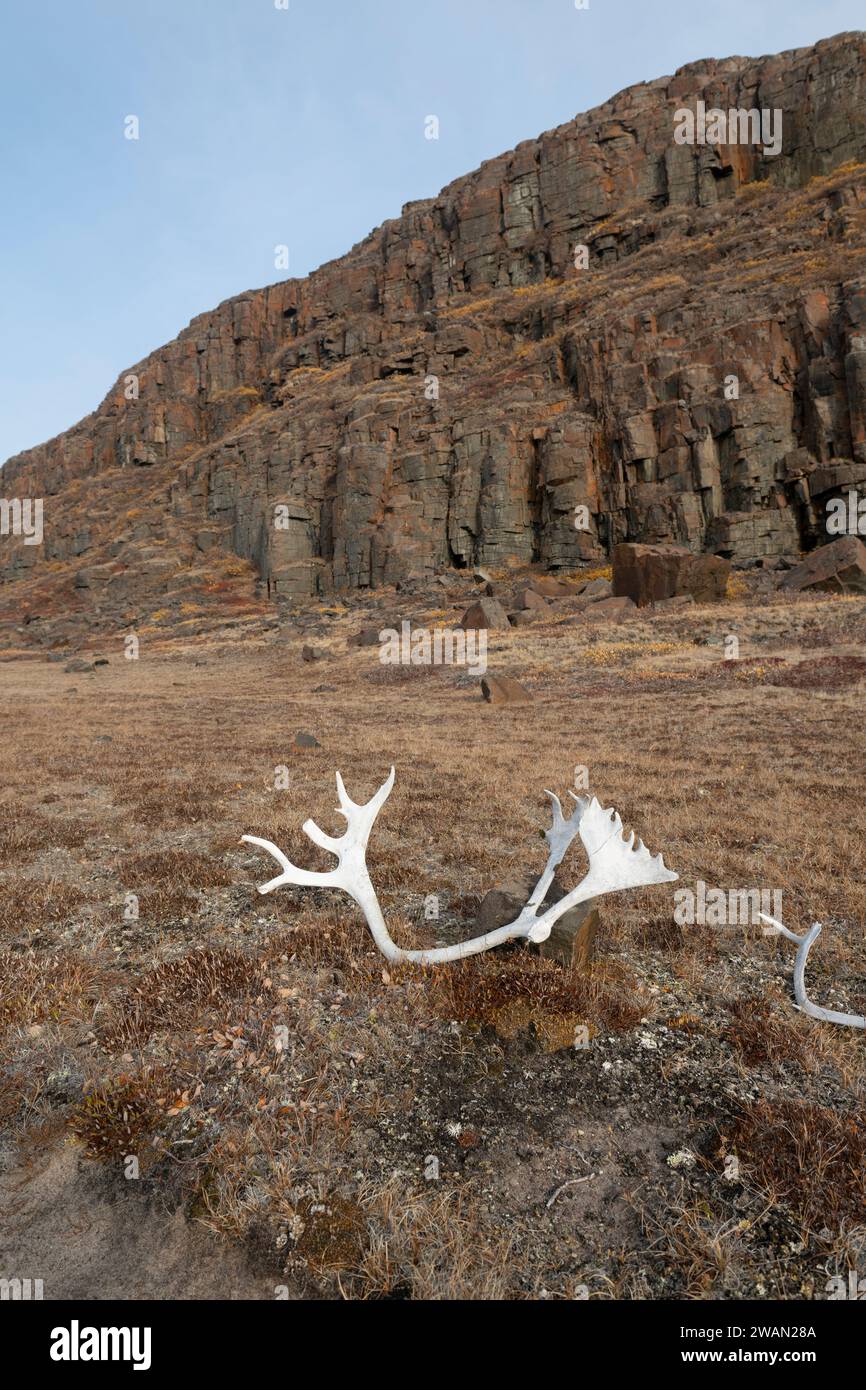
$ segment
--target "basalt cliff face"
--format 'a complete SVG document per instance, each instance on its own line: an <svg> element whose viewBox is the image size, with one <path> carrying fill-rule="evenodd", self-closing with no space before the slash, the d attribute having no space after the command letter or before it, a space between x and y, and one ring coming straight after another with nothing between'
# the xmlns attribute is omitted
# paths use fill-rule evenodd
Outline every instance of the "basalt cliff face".
<svg viewBox="0 0 866 1390"><path fill-rule="evenodd" d="M197 319L171 343L125 371L97 411L60 437L6 463L2 496L44 499L44 543L0 539L0 619L60 642L77 616L103 627L169 614L190 621L207 601L288 600L430 576L449 567L536 562L554 570L602 560L619 540L673 541L749 563L794 554L821 539L825 500L866 479L866 35L856 32L771 58L693 62L672 76L637 86L451 184L438 197L412 204L343 257L309 276L240 295ZM698 105L782 112L782 151L773 157L759 144L677 144L674 112Z"/></svg>

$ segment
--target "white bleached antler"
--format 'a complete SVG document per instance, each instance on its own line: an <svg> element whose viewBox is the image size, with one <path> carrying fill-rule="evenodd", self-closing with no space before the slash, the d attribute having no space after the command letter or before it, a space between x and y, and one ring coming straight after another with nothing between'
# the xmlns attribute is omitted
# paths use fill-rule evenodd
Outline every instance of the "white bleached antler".
<svg viewBox="0 0 866 1390"><path fill-rule="evenodd" d="M558 796L548 791L553 807L553 824L546 834L550 851L547 865L517 920L484 935L451 946L420 950L405 950L397 946L389 934L365 862L366 845L376 816L393 788L396 771L392 768L389 777L368 804L358 805L349 798L339 772L336 777L341 814L347 822L347 831L338 840L327 835L310 819L302 827L312 842L334 854L339 862L334 870L318 872L297 868L272 842L251 836L242 837L244 842L254 844L270 853L282 868L282 873L258 889L264 895L285 884L341 888L361 907L377 946L387 960L425 965L449 962L484 952L518 937L538 942L546 940L556 920L577 903L625 888L674 881L679 877L665 868L661 855L652 857L640 841L623 840L621 818L613 811L603 811L598 802L572 795L577 807L569 818L564 817ZM574 890L538 916L557 867L576 835L580 835L589 856L589 872Z"/></svg>
<svg viewBox="0 0 866 1390"><path fill-rule="evenodd" d="M794 969L794 990L797 1007L806 1014L819 1020L866 1030L866 1017L826 1009L813 1003L808 997L805 986L805 970L808 957L812 946L822 931L822 924L816 923L802 936L798 936L773 917L761 912L760 917L769 925L762 930L765 936L783 935L798 946Z"/></svg>

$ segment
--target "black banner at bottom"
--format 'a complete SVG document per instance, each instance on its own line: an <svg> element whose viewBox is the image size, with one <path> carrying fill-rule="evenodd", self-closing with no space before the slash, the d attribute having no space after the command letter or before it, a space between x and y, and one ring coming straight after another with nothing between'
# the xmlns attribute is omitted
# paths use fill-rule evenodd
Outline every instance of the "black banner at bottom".
<svg viewBox="0 0 866 1390"><path fill-rule="evenodd" d="M65 1303L20 1300L0 1303L0 1323L19 1359L19 1368L62 1380L73 1374L92 1378L102 1369L139 1376L183 1372L226 1374L237 1366L255 1374L267 1374L274 1359L288 1370L300 1352L324 1351L330 1372L343 1346L351 1368L358 1367L358 1343L334 1341L334 1331L350 1318L355 1334L415 1328L433 1313L439 1338L443 1329L441 1312L417 1306L398 1314L391 1303L348 1307L327 1302L115 1302ZM860 1363L864 1325L862 1300L857 1298L817 1303L730 1302L670 1303L592 1301L568 1309L551 1302L536 1311L521 1309L523 1349L527 1332L545 1334L536 1351L546 1360L554 1349L549 1335L563 1333L569 1341L561 1350L573 1360L576 1372L590 1347L594 1360L603 1355L611 1373L636 1369L667 1374L676 1369L699 1376L710 1367L759 1366L774 1373L807 1368L826 1376ZM479 1340L479 1317L493 1331L502 1305L483 1311L472 1303L473 1338L479 1369L497 1348L510 1344L513 1308L502 1341ZM441 1341L443 1355L454 1366L453 1332L459 1333L459 1305L448 1304L449 1338ZM468 1369L465 1338L460 1340L457 1360L462 1378Z"/></svg>

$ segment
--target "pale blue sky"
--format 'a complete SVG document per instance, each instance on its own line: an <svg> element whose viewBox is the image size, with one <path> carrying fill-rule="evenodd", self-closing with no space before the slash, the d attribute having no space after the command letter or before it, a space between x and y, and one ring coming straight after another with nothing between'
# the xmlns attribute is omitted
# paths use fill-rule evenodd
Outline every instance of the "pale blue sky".
<svg viewBox="0 0 866 1390"><path fill-rule="evenodd" d="M677 0L590 0L589 10L577 11L573 0L290 0L288 12L260 0L0 0L0 49L4 58L0 98L0 461L61 431L95 408L120 373L226 297L286 277L274 269L274 245L290 246L290 275L301 275L345 251L409 200L435 195L448 181L638 81L657 77L699 57L772 53L866 25L862 0L738 0L696 6ZM424 119L434 113L442 122L439 142L424 139ZM140 141L124 139L124 117L140 118Z"/></svg>

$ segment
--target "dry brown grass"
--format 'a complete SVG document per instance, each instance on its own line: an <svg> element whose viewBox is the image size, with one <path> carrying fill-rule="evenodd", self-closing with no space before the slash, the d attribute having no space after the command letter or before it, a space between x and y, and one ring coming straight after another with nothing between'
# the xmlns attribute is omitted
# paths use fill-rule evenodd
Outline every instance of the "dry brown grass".
<svg viewBox="0 0 866 1390"><path fill-rule="evenodd" d="M19 952L0 951L0 1029L49 1022L62 1024L89 1019L104 987L100 969L94 960L67 952L52 954L31 950Z"/></svg>
<svg viewBox="0 0 866 1390"><path fill-rule="evenodd" d="M689 1300L725 1296L725 1279L745 1257L743 1234L750 1224L739 1217L719 1214L704 1202L669 1209L660 1220L642 1208L641 1212L650 1239L649 1252L669 1270L676 1270L682 1284L681 1297ZM647 1297L643 1290L638 1296Z"/></svg>
<svg viewBox="0 0 866 1390"><path fill-rule="evenodd" d="M232 875L226 868L207 856L182 850L167 849L130 856L125 862L123 870L125 883L131 887L135 883L155 884L170 890L203 889L230 884Z"/></svg>
<svg viewBox="0 0 866 1390"><path fill-rule="evenodd" d="M736 1000L730 1007L731 1020L723 1036L740 1054L749 1067L767 1065L778 1067L790 1063L808 1066L811 1055L809 1045L805 1036L793 1026L791 1021L763 997L759 996Z"/></svg>
<svg viewBox="0 0 866 1390"><path fill-rule="evenodd" d="M182 890L175 890L169 887L136 895L138 899L138 921L144 929L162 928L192 919L201 907L199 899Z"/></svg>
<svg viewBox="0 0 866 1390"><path fill-rule="evenodd" d="M159 1130L166 1122L170 1111L182 1103L182 1093L173 1088L165 1072L150 1070L134 1075L122 1074L89 1087L69 1118L69 1130L81 1142L88 1157L115 1165L132 1155L140 1160L152 1156Z"/></svg>
<svg viewBox="0 0 866 1390"><path fill-rule="evenodd" d="M131 994L117 1003L103 1032L103 1044L111 1050L125 1051L133 1047L142 1047L156 1029L172 1028L181 1032L204 1011L215 1011L260 988L262 973L260 965L249 957L225 950L200 950L179 959L161 964L147 974Z"/></svg>
<svg viewBox="0 0 866 1390"><path fill-rule="evenodd" d="M590 976L564 970L557 964L540 958L527 960L524 952L516 951L463 962L434 973L430 986L431 1002L445 1017L492 1028L502 1037L509 1040L531 1027L546 1050L574 1047L577 1027L587 1027L591 1036L601 1028L618 1032L635 1026L643 1011L636 979L626 969L611 962L596 966Z"/></svg>
<svg viewBox="0 0 866 1390"><path fill-rule="evenodd" d="M813 1229L838 1226L841 1221L861 1222L866 1208L866 1113L862 1108L841 1114L818 1104L781 1100L774 1102L758 1101L746 1107L733 1131L732 1140L737 1156L749 1167L752 1180L775 1200L785 1202L802 1222Z"/></svg>
<svg viewBox="0 0 866 1390"><path fill-rule="evenodd" d="M509 1271L510 1239L490 1237L466 1199L455 1193L425 1194L414 1192L397 1180L363 1193L361 1198L368 1224L367 1249L346 1284L353 1298L365 1300L396 1299L451 1301L497 1300L508 1297L513 1286Z"/></svg>
<svg viewBox="0 0 866 1390"><path fill-rule="evenodd" d="M57 879L48 882L32 879L20 874L12 874L0 883L0 935L17 933L23 930L32 930L47 924L56 924L69 921L73 915L92 902L88 895L76 887Z"/></svg>
<svg viewBox="0 0 866 1390"><path fill-rule="evenodd" d="M76 820L58 816L46 816L32 810L22 821L16 821L17 809L6 805L0 823L0 866L13 866L29 861L49 846L54 848L77 849L84 845L92 832L87 825Z"/></svg>

